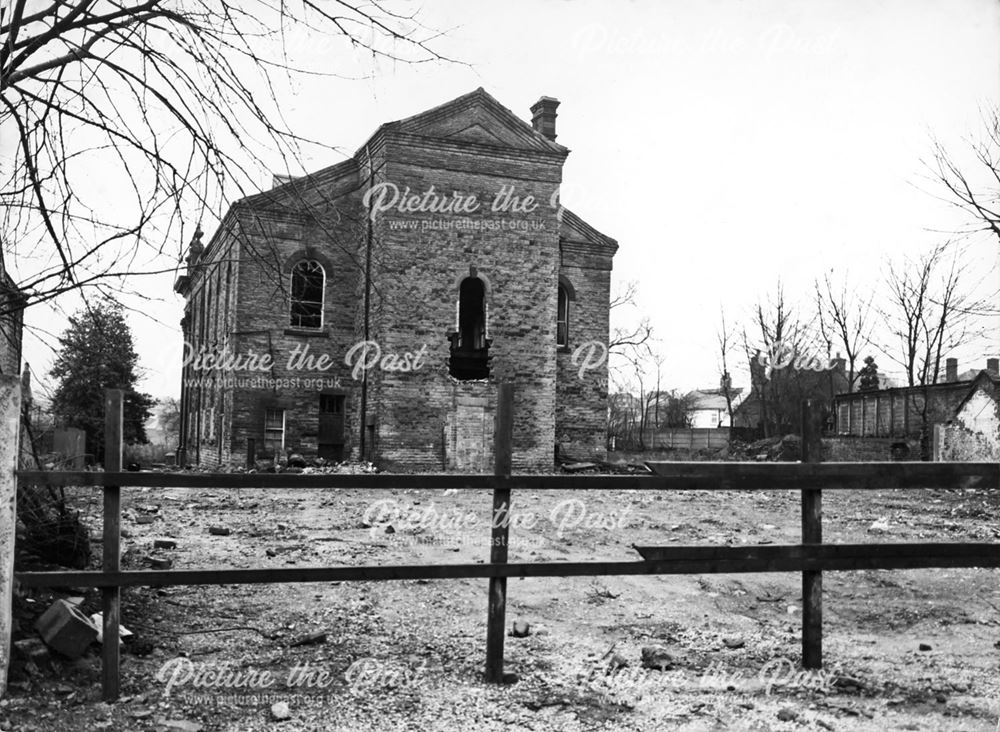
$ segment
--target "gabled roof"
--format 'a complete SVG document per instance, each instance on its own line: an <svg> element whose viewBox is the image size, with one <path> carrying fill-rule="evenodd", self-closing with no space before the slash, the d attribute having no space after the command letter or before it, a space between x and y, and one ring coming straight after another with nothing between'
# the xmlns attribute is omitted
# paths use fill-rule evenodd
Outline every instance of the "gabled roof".
<svg viewBox="0 0 1000 732"><path fill-rule="evenodd" d="M562 206L561 211L561 222L560 235L563 240L582 242L602 245L617 250L618 244L616 240L603 234L588 224L576 214Z"/></svg>
<svg viewBox="0 0 1000 732"><path fill-rule="evenodd" d="M527 150L568 154L569 149L545 137L481 87L473 91L433 108L404 119L383 124L366 143L386 132L398 132L409 134ZM356 156L360 155L365 146L361 146Z"/></svg>
<svg viewBox="0 0 1000 732"><path fill-rule="evenodd" d="M688 393L687 398L692 401L687 411L699 410L703 409L710 410L728 409L725 394L719 389L705 389L703 390L695 390ZM738 404L738 398L744 390L740 387L730 388L730 399Z"/></svg>
<svg viewBox="0 0 1000 732"><path fill-rule="evenodd" d="M287 205L321 184L356 174L358 170L358 161L364 158L366 149L379 137L393 132L447 140L510 148L531 152L554 153L564 156L570 152L567 148L547 138L480 87L473 91L410 117L382 124L355 153L352 158L305 175L296 177L282 176L283 182L268 191L248 196L238 202L243 205Z"/></svg>
<svg viewBox="0 0 1000 732"><path fill-rule="evenodd" d="M569 149L548 138L480 87L473 91L410 117L382 124L350 158L312 173L295 177L284 175L275 177L275 186L270 190L247 196L233 203L205 248L205 254L211 251L228 221L234 220L237 210L250 211L296 209L327 206L342 193L362 187L361 164L371 146L377 147L394 134L399 135L401 144L421 144L426 140L457 144L467 143L473 151L511 155L540 155L553 162L568 155ZM559 207L560 239L565 242L603 247L602 255L614 255L618 248L617 240L600 233L567 208Z"/></svg>
<svg viewBox="0 0 1000 732"><path fill-rule="evenodd" d="M1000 400L1000 376L995 375L986 370L981 370L971 381L971 385L969 390L955 409L955 414L958 415L962 410L970 399L980 390L984 391L995 400Z"/></svg>

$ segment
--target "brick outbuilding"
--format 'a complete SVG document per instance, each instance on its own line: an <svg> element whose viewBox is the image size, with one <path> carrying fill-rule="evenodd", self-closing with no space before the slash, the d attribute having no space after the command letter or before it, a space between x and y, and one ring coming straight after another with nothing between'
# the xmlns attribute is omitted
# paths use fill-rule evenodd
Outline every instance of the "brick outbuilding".
<svg viewBox="0 0 1000 732"><path fill-rule="evenodd" d="M532 124L526 123L482 89L404 120L385 124L348 160L299 179L278 179L274 189L236 202L205 247L199 230L191 243L187 269L174 288L187 299L183 325L186 347L182 401L182 461L210 465L298 453L334 459L371 459L387 467L478 471L490 469L497 383L510 380L516 384L514 451L515 469L540 469L552 466L557 447L581 459L605 455L610 275L617 243L560 205L558 195L568 149L556 142L556 100L544 96L532 108Z"/></svg>

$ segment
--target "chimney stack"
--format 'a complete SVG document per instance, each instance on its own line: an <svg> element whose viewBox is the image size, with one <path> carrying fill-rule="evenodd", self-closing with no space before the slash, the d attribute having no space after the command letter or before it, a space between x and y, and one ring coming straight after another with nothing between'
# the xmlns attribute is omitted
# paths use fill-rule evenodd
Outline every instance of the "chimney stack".
<svg viewBox="0 0 1000 732"><path fill-rule="evenodd" d="M1000 376L1000 359L996 358L988 358L987 363L986 370L995 377Z"/></svg>
<svg viewBox="0 0 1000 732"><path fill-rule="evenodd" d="M950 383L958 381L958 362L956 358L946 358L946 382Z"/></svg>
<svg viewBox="0 0 1000 732"><path fill-rule="evenodd" d="M543 96L530 108L532 113L532 125L535 130L552 141L556 141L556 119L557 115L556 110L560 103L557 99L551 97Z"/></svg>

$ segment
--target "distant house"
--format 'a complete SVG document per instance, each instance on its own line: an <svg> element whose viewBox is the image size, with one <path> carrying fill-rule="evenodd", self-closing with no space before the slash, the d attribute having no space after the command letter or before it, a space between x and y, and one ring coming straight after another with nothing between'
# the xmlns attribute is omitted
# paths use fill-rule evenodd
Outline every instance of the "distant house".
<svg viewBox="0 0 1000 732"><path fill-rule="evenodd" d="M687 412L690 428L715 428L731 426L729 408L724 391L720 389L700 389L689 392L686 398L689 402ZM743 399L743 388L731 388L730 395L733 410L737 409Z"/></svg>
<svg viewBox="0 0 1000 732"><path fill-rule="evenodd" d="M996 443L1000 437L1000 376L994 371L985 370L979 372L974 379L967 395L960 403L956 411L955 420L957 424L973 433L980 433L987 437L991 442Z"/></svg>
<svg viewBox="0 0 1000 732"><path fill-rule="evenodd" d="M2 257L0 257L0 375L19 375L21 371L22 338L23 324L23 305L24 299L21 292L5 269Z"/></svg>
<svg viewBox="0 0 1000 732"><path fill-rule="evenodd" d="M982 396L974 396L981 391L987 398L996 393L995 384L1000 374L1000 359L988 358L985 370L964 372L962 376L974 374L973 378L959 378L957 359L949 358L946 362L946 380L937 384L912 386L842 394L835 397L836 433L845 436L914 438L930 432L935 424L947 424L959 418L975 423L989 406Z"/></svg>

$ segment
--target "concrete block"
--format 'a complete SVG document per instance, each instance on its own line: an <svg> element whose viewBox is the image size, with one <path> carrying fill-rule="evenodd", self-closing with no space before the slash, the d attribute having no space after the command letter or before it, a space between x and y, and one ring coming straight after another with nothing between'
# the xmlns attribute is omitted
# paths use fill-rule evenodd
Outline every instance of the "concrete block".
<svg viewBox="0 0 1000 732"><path fill-rule="evenodd" d="M56 600L36 622L35 627L45 643L52 649L69 658L74 659L83 655L89 645L98 638L98 630L78 608L64 600Z"/></svg>

